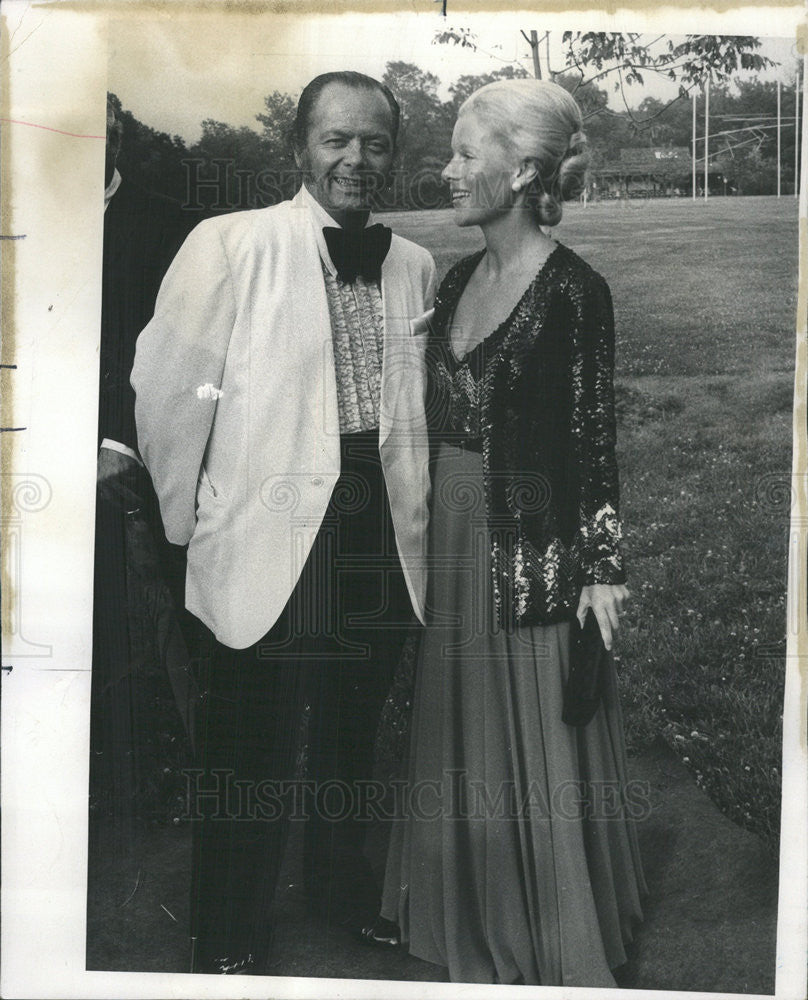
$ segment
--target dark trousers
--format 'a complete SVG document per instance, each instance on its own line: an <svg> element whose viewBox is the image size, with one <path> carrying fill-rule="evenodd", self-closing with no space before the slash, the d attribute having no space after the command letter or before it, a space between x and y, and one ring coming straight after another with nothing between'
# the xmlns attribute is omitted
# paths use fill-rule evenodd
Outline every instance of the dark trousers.
<svg viewBox="0 0 808 1000"><path fill-rule="evenodd" d="M136 469L127 483L131 501L110 499L98 493L96 511L91 724L90 798L97 813L112 817L113 850L120 858L133 851L135 820L158 816L163 803L156 791L166 761L158 755L153 728L159 726L181 738L183 722L188 729L188 712L193 700L188 669L190 657L184 615L178 612L184 605L183 583L185 568L185 553L165 540L154 493L145 470ZM180 715L170 704L173 692ZM140 507L128 509L140 500Z"/></svg>
<svg viewBox="0 0 808 1000"><path fill-rule="evenodd" d="M301 760L305 757L306 796L298 789L297 814L308 817L305 841L305 879L317 902L371 915L378 904L378 891L362 849L368 822L361 809L373 768L373 744L380 713L411 617L411 608L397 552L378 451L378 431L342 437L341 473L304 571L281 617L265 637L247 650L233 650L213 641L197 740L201 757L197 788L192 887L192 918L199 969L211 959L251 956L259 966L267 960L271 944L272 906L294 795L280 787L302 773ZM305 746L301 748L305 705L310 708Z"/></svg>
<svg viewBox="0 0 808 1000"><path fill-rule="evenodd" d="M91 692L91 740L90 781L91 803L99 812L111 814L114 853L121 858L132 850L134 825L133 804L136 800L139 744L137 738L141 701L137 697L137 678L133 673L130 647L126 550L126 513L98 496L96 509L92 679Z"/></svg>

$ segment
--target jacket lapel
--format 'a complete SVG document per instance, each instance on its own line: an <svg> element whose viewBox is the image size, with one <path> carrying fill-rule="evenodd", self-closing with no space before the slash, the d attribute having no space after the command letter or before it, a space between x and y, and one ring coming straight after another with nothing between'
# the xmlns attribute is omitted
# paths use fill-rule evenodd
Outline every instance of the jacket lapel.
<svg viewBox="0 0 808 1000"><path fill-rule="evenodd" d="M306 395L310 405L312 420L324 431L326 439L339 439L339 423L334 354L330 319L315 221L304 200L299 192L289 204L290 222L290 243L286 276L291 294L288 298L289 310L293 317L291 346L298 349L312 364L312 370L306 373L308 388Z"/></svg>
<svg viewBox="0 0 808 1000"><path fill-rule="evenodd" d="M414 290L409 288L404 264L400 257L394 238L390 251L383 265L382 276L383 325L384 331L382 374L380 398L380 447L385 443L394 425L407 420L407 414L401 411L406 401L402 396L401 390L407 366L413 362L410 342L410 320L418 310L412 308L415 297Z"/></svg>

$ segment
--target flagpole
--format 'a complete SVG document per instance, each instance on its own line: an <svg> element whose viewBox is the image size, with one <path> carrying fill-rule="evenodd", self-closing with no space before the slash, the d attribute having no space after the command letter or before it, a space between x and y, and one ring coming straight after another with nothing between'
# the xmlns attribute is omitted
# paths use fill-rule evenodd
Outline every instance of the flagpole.
<svg viewBox="0 0 808 1000"><path fill-rule="evenodd" d="M795 93L795 112L794 165L794 196L799 197L799 165L800 159L799 155L800 149L800 72L798 64L796 72Z"/></svg>
<svg viewBox="0 0 808 1000"><path fill-rule="evenodd" d="M709 115L710 89L710 80L708 76L706 81L705 90L705 125L704 148L704 199L707 200L709 193Z"/></svg>
<svg viewBox="0 0 808 1000"><path fill-rule="evenodd" d="M778 77L777 84L777 197L781 198L781 83Z"/></svg>
<svg viewBox="0 0 808 1000"><path fill-rule="evenodd" d="M696 165L697 153L697 141L696 137L697 123L697 95L694 89L692 96L692 200L696 201L696 177L697 169Z"/></svg>

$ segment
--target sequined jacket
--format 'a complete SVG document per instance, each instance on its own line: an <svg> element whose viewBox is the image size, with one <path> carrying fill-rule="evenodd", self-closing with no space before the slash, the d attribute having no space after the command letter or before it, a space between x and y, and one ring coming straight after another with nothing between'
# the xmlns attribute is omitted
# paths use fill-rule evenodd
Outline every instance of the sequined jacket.
<svg viewBox="0 0 808 1000"><path fill-rule="evenodd" d="M613 388L614 326L611 294L604 279L572 251L560 244L552 252L509 318L485 340L479 366L479 425L483 459L485 503L491 542L491 569L497 617L500 626L547 624L571 618L576 610L582 585L597 583L621 584L625 579L621 554ZM438 440L446 400L441 401L440 369L448 344L448 328L462 291L484 250L456 263L444 280L437 295L427 352L430 429Z"/></svg>

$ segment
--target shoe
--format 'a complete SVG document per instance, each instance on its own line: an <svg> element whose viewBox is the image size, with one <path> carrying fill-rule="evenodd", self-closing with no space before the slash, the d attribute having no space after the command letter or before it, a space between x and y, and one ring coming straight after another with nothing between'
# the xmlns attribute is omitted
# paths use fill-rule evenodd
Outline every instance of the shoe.
<svg viewBox="0 0 808 1000"><path fill-rule="evenodd" d="M380 916L377 916L368 922L358 927L355 933L357 937L361 942L373 947L377 947L385 949L398 948L401 944L401 931L397 924Z"/></svg>

